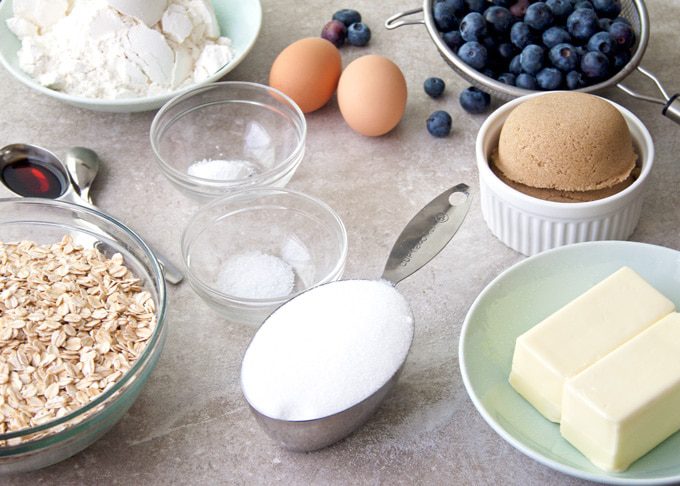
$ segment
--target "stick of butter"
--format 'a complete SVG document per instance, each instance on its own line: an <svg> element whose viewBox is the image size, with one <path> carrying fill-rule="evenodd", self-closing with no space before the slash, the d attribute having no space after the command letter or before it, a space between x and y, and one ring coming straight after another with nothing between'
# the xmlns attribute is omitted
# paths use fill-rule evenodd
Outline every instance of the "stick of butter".
<svg viewBox="0 0 680 486"><path fill-rule="evenodd" d="M517 338L509 381L511 385L545 417L554 422L560 422L563 385L565 381L588 367L674 310L674 304L628 267L623 267Z"/></svg>
<svg viewBox="0 0 680 486"><path fill-rule="evenodd" d="M594 464L607 471L620 472L675 432L680 429L680 314L674 312L655 324L567 382L565 386L562 407L562 421L560 429L562 435Z"/></svg>

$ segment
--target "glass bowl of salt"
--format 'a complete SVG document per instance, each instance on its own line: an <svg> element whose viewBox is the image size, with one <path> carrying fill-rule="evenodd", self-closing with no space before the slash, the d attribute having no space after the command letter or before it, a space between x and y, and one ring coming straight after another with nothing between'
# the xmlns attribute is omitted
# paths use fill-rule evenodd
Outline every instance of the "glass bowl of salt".
<svg viewBox="0 0 680 486"><path fill-rule="evenodd" d="M182 251L188 281L196 293L209 305L230 321L258 326L278 307L293 297L314 286L338 280L344 271L348 246L346 229L340 218L330 206L315 198L296 191L280 188L256 188L242 190L211 202L199 209L185 229L182 238Z"/></svg>
<svg viewBox="0 0 680 486"><path fill-rule="evenodd" d="M306 123L304 115L295 102L278 90L260 84L247 82L220 82L210 84L191 90L170 100L155 116L150 129L151 145L162 172L176 187L189 196L202 201L222 196L244 188L261 187L283 187L288 183L304 156L306 133Z"/></svg>

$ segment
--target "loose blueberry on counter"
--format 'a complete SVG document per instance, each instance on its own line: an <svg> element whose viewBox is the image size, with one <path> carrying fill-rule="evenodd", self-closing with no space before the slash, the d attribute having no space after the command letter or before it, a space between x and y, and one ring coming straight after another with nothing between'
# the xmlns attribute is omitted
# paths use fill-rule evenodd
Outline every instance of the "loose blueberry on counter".
<svg viewBox="0 0 680 486"><path fill-rule="evenodd" d="M336 20L342 22L347 28L354 23L361 22L362 18L360 13L358 11L351 9L342 9L335 12L332 17L332 20Z"/></svg>
<svg viewBox="0 0 680 486"><path fill-rule="evenodd" d="M524 17L524 22L530 27L538 31L542 31L549 27L553 22L554 18L551 9L543 2L536 2L529 6Z"/></svg>
<svg viewBox="0 0 680 486"><path fill-rule="evenodd" d="M461 92L459 98L460 104L465 111L472 114L480 114L485 112L489 108L490 102L490 95L474 87L469 87Z"/></svg>
<svg viewBox="0 0 680 486"><path fill-rule="evenodd" d="M460 29L459 29L464 40L468 42L473 41L481 41L482 37L486 35L487 31L485 18L479 12L472 12L467 14L460 23Z"/></svg>
<svg viewBox="0 0 680 486"><path fill-rule="evenodd" d="M371 36L371 31L369 27L365 24L361 22L357 22L350 25L347 31L347 40L350 45L361 47L366 46L370 40Z"/></svg>
<svg viewBox="0 0 680 486"><path fill-rule="evenodd" d="M572 13L574 9L573 4L571 0L546 0L546 4L551 11L554 17L558 19L565 19Z"/></svg>
<svg viewBox="0 0 680 486"><path fill-rule="evenodd" d="M488 54L486 48L478 42L473 41L464 43L458 50L458 55L462 61L477 70L482 70L486 65L488 58Z"/></svg>
<svg viewBox="0 0 680 486"><path fill-rule="evenodd" d="M423 87L425 92L432 98L437 98L441 96L445 89L445 82L441 78L435 77L430 77L425 80Z"/></svg>
<svg viewBox="0 0 680 486"><path fill-rule="evenodd" d="M631 26L623 22L618 21L614 21L609 28L609 32L616 44L618 50L626 50L631 48L635 42L635 34Z"/></svg>
<svg viewBox="0 0 680 486"><path fill-rule="evenodd" d="M516 75L512 73L504 73L498 76L498 81L505 84L512 86L515 86L516 79Z"/></svg>
<svg viewBox="0 0 680 486"><path fill-rule="evenodd" d="M486 6L485 4L485 0L465 0L467 7L470 12L476 12L480 13L483 12Z"/></svg>
<svg viewBox="0 0 680 486"><path fill-rule="evenodd" d="M445 137L450 133L452 124L452 118L447 112L439 110L432 113L428 118L426 124L428 132L435 137L442 138L440 137Z"/></svg>
<svg viewBox="0 0 680 486"><path fill-rule="evenodd" d="M596 51L592 51L587 53L581 60L581 70L585 77L597 81L606 78L609 73L609 59L603 54Z"/></svg>
<svg viewBox="0 0 680 486"><path fill-rule="evenodd" d="M529 27L526 23L520 21L512 25L510 33L510 42L520 49L524 49L527 45L532 44L534 40L534 36Z"/></svg>
<svg viewBox="0 0 680 486"><path fill-rule="evenodd" d="M515 84L517 87L529 90L534 90L538 89L537 79L532 75L525 73L520 73L516 78Z"/></svg>
<svg viewBox="0 0 680 486"><path fill-rule="evenodd" d="M592 0L592 3L595 10L601 17L613 18L617 17L620 13L622 8L620 0Z"/></svg>
<svg viewBox="0 0 680 486"><path fill-rule="evenodd" d="M567 31L563 27L553 26L544 31L542 37L543 44L549 49L560 43L571 43L571 37Z"/></svg>
<svg viewBox="0 0 680 486"><path fill-rule="evenodd" d="M461 35L459 30L454 30L442 34L442 38L445 43L452 51L457 52L460 47L464 42Z"/></svg>
<svg viewBox="0 0 680 486"><path fill-rule="evenodd" d="M530 44L523 49L520 55L520 64L524 72L530 74L534 74L541 70L544 66L543 62L544 56L544 49L538 45Z"/></svg>
<svg viewBox="0 0 680 486"><path fill-rule="evenodd" d="M599 29L599 20L594 10L583 8L578 8L567 18L567 30L572 36L574 38L581 41L586 41L596 33Z"/></svg>
<svg viewBox="0 0 680 486"><path fill-rule="evenodd" d="M613 55L616 44L612 36L607 32L602 31L595 34L590 38L587 44L587 49L590 51L597 51L608 56Z"/></svg>
<svg viewBox="0 0 680 486"><path fill-rule="evenodd" d="M553 65L555 67L561 71L568 72L578 68L579 62L579 56L576 52L575 48L570 44L564 42L553 47L549 52L549 59Z"/></svg>
<svg viewBox="0 0 680 486"><path fill-rule="evenodd" d="M458 28L458 20L456 16L456 7L451 2L445 1L434 3L433 10L433 16L435 24L438 30L442 32L447 32Z"/></svg>
<svg viewBox="0 0 680 486"><path fill-rule="evenodd" d="M339 48L344 44L347 34L347 29L343 23L337 20L331 20L324 26L321 35L321 37L329 41Z"/></svg>
<svg viewBox="0 0 680 486"><path fill-rule="evenodd" d="M543 90L554 90L559 89L562 84L563 78L562 72L560 70L553 68L544 68L536 74L536 80L539 87Z"/></svg>
<svg viewBox="0 0 680 486"><path fill-rule="evenodd" d="M566 85L569 90L574 90L579 89L586 86L582 73L578 71L574 70L567 73L566 78Z"/></svg>
<svg viewBox="0 0 680 486"><path fill-rule="evenodd" d="M488 24L490 24L495 32L501 34L505 33L509 31L513 22L513 16L507 8L499 6L491 6L484 13L484 18Z"/></svg>

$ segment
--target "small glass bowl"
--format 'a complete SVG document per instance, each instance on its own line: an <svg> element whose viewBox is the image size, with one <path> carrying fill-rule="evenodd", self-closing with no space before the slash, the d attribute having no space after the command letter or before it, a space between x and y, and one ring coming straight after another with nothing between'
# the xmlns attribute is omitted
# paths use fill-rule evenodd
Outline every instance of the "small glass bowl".
<svg viewBox="0 0 680 486"><path fill-rule="evenodd" d="M121 253L127 266L141 279L141 284L150 294L156 306L157 324L145 348L127 373L111 388L84 406L62 417L40 425L18 431L0 434L0 475L35 470L58 462L75 454L88 446L100 437L122 418L142 390L157 362L166 339L167 327L165 322L166 306L166 291L161 269L151 250L136 234L116 220L95 210L70 203L43 199L0 198L0 239L7 242L29 240L42 244L59 242L65 234L70 234L76 243L89 247L95 245L101 252L110 257L113 253Z"/></svg>
<svg viewBox="0 0 680 486"><path fill-rule="evenodd" d="M343 273L347 254L347 234L343 223L333 209L320 200L293 190L273 188L246 189L211 202L200 209L194 216L182 235L182 252L188 279L195 292L208 304L231 321L258 326L279 306L308 288L339 279ZM283 297L263 299L242 298L219 291L218 279L220 271L228 258L255 251L278 257L290 265L295 273L293 292Z"/></svg>
<svg viewBox="0 0 680 486"><path fill-rule="evenodd" d="M240 189L255 187L283 187L288 183L304 156L306 133L306 123L304 115L295 102L278 90L260 84L245 82L219 82L200 87L172 99L157 113L152 123L150 133L151 145L159 165L166 177L186 194L199 200L215 198ZM188 174L189 167L196 162L209 159L247 162L247 169L234 179L218 180Z"/></svg>

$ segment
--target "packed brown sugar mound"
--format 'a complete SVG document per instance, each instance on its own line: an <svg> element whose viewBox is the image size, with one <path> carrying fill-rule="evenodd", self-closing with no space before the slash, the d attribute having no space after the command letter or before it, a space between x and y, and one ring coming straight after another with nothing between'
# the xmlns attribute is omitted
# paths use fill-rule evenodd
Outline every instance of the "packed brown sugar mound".
<svg viewBox="0 0 680 486"><path fill-rule="evenodd" d="M630 133L622 114L609 103L597 97L582 93L558 92L532 98L516 107L510 114L501 131L498 149L493 158L494 164L503 177L514 183L536 189L583 193L598 191L598 196L602 197L626 187L632 182L632 174L636 164L636 158ZM576 197L571 199L589 200L588 194L583 194L584 198Z"/></svg>

